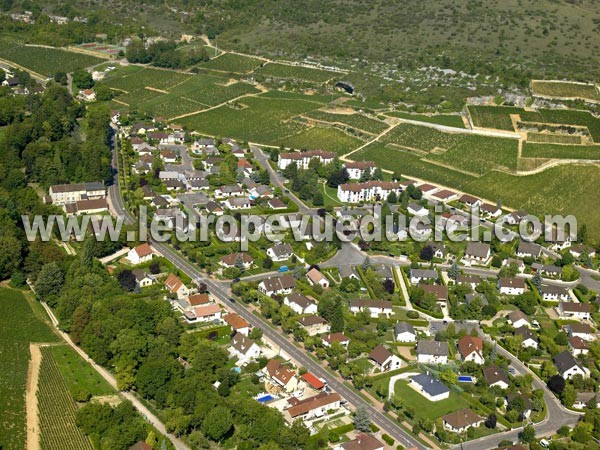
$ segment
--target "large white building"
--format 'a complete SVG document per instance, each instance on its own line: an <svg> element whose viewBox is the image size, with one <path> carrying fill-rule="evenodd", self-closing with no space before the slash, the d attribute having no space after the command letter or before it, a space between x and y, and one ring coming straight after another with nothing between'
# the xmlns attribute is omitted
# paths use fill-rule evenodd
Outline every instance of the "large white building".
<svg viewBox="0 0 600 450"><path fill-rule="evenodd" d="M397 195L401 195L402 189L400 184L396 182L382 181L369 181L367 182L342 184L338 186L337 196L340 201L346 203L356 203L380 200L385 200L393 191Z"/></svg>
<svg viewBox="0 0 600 450"><path fill-rule="evenodd" d="M374 173L376 168L375 162L369 161L356 161L354 162L346 162L343 166L346 170L348 174L349 179L354 180L358 180L362 178L365 173L372 177Z"/></svg>
<svg viewBox="0 0 600 450"><path fill-rule="evenodd" d="M101 199L106 197L106 189L103 183L99 182L87 182L85 183L78 183L70 184L54 185L49 188L49 194L52 205L63 205L69 203L74 203L82 200Z"/></svg>
<svg viewBox="0 0 600 450"><path fill-rule="evenodd" d="M301 152L284 153L279 155L278 163L278 167L281 171L291 164L295 162L298 168L305 170L309 168L310 161L313 159L318 159L321 164L328 164L334 161L337 155L333 152L328 152L320 150L315 150L311 151Z"/></svg>

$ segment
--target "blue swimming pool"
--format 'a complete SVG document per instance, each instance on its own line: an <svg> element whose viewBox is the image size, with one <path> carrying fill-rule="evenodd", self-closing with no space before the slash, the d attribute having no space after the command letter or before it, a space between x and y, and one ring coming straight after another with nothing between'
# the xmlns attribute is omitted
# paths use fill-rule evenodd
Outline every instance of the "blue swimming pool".
<svg viewBox="0 0 600 450"><path fill-rule="evenodd" d="M267 394L260 397L256 398L257 401L261 403L265 403L271 401L275 399L276 398L269 394Z"/></svg>
<svg viewBox="0 0 600 450"><path fill-rule="evenodd" d="M234 368L230 369L236 373L241 373L241 368L239 367L232 367Z"/></svg>
<svg viewBox="0 0 600 450"><path fill-rule="evenodd" d="M474 381L472 376L464 375L459 375L458 377L458 381L460 382L464 382L471 383Z"/></svg>

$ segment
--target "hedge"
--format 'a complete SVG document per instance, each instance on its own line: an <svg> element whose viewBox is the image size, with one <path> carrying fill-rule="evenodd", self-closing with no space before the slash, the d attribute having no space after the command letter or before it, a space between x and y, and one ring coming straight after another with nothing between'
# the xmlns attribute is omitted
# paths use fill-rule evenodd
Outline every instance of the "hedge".
<svg viewBox="0 0 600 450"><path fill-rule="evenodd" d="M395 440L390 436L386 434L384 434L383 433L382 438L388 445L392 446L395 442Z"/></svg>

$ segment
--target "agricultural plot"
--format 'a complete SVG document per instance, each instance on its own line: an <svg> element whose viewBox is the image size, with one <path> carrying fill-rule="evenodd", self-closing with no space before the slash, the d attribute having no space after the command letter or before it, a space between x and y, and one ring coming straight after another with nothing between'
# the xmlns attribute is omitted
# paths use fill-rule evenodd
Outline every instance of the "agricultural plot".
<svg viewBox="0 0 600 450"><path fill-rule="evenodd" d="M532 143L542 143L557 144L578 145L582 144L582 135L574 135L555 133L545 133L527 132L527 142Z"/></svg>
<svg viewBox="0 0 600 450"><path fill-rule="evenodd" d="M599 101L600 99L600 93L596 85L590 84L585 84L570 82L538 81L532 81L532 90L535 95L562 98L574 98L589 99Z"/></svg>
<svg viewBox="0 0 600 450"><path fill-rule="evenodd" d="M127 67L119 67L114 71L102 82L110 87L132 93L148 87L160 90L167 90L191 77L190 75L172 71L136 66L129 66Z"/></svg>
<svg viewBox="0 0 600 450"><path fill-rule="evenodd" d="M101 63L104 59L84 54L64 50L57 48L36 47L28 46L11 46L9 47L3 47L0 51L0 58L6 59L35 72L49 77L54 75L58 71L69 72Z"/></svg>
<svg viewBox="0 0 600 450"><path fill-rule="evenodd" d="M26 445L26 432L25 395L27 375L30 357L29 350L29 342L56 342L60 340L33 310L27 300L21 292L6 288L0 288L0 307L3 313L0 319L0 372L0 447L8 449L23 449Z"/></svg>
<svg viewBox="0 0 600 450"><path fill-rule="evenodd" d="M343 74L336 72L300 66L296 66L277 63L268 63L255 71L254 73L267 77L282 79L296 79L319 83L324 83L331 79L342 76Z"/></svg>
<svg viewBox="0 0 600 450"><path fill-rule="evenodd" d="M465 128L465 126L461 116L457 115L441 114L433 115L415 114L399 111L392 111L384 114L388 116L411 120L437 124L457 128Z"/></svg>
<svg viewBox="0 0 600 450"><path fill-rule="evenodd" d="M260 66L263 62L263 60L243 55L229 53L225 53L206 62L200 63L198 66L206 69L218 71L237 73L247 73L251 72Z"/></svg>
<svg viewBox="0 0 600 450"><path fill-rule="evenodd" d="M451 133L447 133L428 127L402 123L397 126L390 132L381 138L381 142L386 143L390 143L427 152L432 150L437 147L447 149L452 147L464 139L465 134Z"/></svg>
<svg viewBox="0 0 600 450"><path fill-rule="evenodd" d="M168 119L208 108L208 106L185 98L182 98L172 94L159 94L158 96L153 96L148 100L137 105L137 108L141 111L153 116L160 116Z"/></svg>
<svg viewBox="0 0 600 450"><path fill-rule="evenodd" d="M467 109L471 117L473 125L477 127L514 131L514 127L510 118L510 114L520 114L524 113L524 109L515 107L495 106L486 106L468 105Z"/></svg>
<svg viewBox="0 0 600 450"><path fill-rule="evenodd" d="M242 100L242 107L236 108L226 105L203 113L199 113L179 120L181 124L191 129L207 135L232 137L240 140L268 144L272 144L279 140L303 130L302 124L289 120L294 116L319 108L320 104L299 100L291 100L271 99L263 97L249 97Z"/></svg>
<svg viewBox="0 0 600 450"><path fill-rule="evenodd" d="M306 115L306 117L329 123L345 126L373 134L379 134L389 127L383 122L358 113L354 114L336 114L324 111L313 111Z"/></svg>
<svg viewBox="0 0 600 450"><path fill-rule="evenodd" d="M228 83L229 79L222 77L206 75L196 75L170 90L171 94L203 104L213 106L240 96L245 94L258 93L259 91L250 84L239 82Z"/></svg>
<svg viewBox="0 0 600 450"><path fill-rule="evenodd" d="M298 92L285 91L277 90L271 90L260 95L261 97L277 99L300 100L324 104L329 103L342 96L338 93L327 94L329 95L317 94L305 94Z"/></svg>
<svg viewBox="0 0 600 450"><path fill-rule="evenodd" d="M296 134L277 141L274 145L281 145L296 149L306 149L308 150L319 149L336 152L339 156L348 153L363 144L364 142L356 138L350 136L340 130L333 128L316 126L300 132Z"/></svg>
<svg viewBox="0 0 600 450"><path fill-rule="evenodd" d="M64 379L49 347L41 347L42 357L38 390L38 408L40 419L40 447L45 450L94 450L91 441L75 424L75 415L77 408Z"/></svg>
<svg viewBox="0 0 600 450"><path fill-rule="evenodd" d="M538 122L559 125L570 125L574 126L587 127L591 135L595 142L600 143L600 119L596 118L586 111L569 110L541 109L537 112L524 112L521 116L522 121L527 122Z"/></svg>
<svg viewBox="0 0 600 450"><path fill-rule="evenodd" d="M600 145L594 146L572 145L562 145L539 143L523 143L522 157L535 158L568 159L581 159L600 160Z"/></svg>

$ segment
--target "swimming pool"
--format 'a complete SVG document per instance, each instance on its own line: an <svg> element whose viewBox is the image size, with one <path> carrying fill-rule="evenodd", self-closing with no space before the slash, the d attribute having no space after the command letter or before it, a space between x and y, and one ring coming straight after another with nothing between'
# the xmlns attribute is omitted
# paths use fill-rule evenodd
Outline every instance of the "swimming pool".
<svg viewBox="0 0 600 450"><path fill-rule="evenodd" d="M474 382L474 378L472 376L464 375L459 375L458 377L458 381L461 382L472 383Z"/></svg>
<svg viewBox="0 0 600 450"><path fill-rule="evenodd" d="M269 394L266 394L262 396L256 398L257 401L261 403L265 403L271 401L275 399L276 398Z"/></svg>

